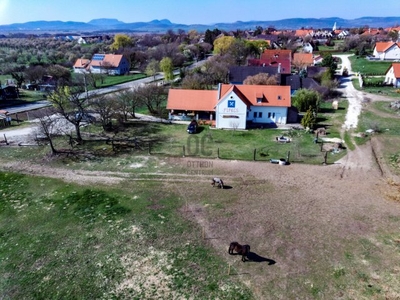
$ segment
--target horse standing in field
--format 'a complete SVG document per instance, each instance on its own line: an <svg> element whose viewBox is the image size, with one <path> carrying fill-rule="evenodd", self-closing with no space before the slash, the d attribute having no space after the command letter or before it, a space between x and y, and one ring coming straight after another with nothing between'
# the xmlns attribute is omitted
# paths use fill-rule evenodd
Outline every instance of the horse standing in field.
<svg viewBox="0 0 400 300"><path fill-rule="evenodd" d="M217 188L222 188L222 189L224 188L224 184L222 180L222 179L216 177L212 179L211 185L214 187L216 185L219 187Z"/></svg>
<svg viewBox="0 0 400 300"><path fill-rule="evenodd" d="M231 242L229 247L228 252L230 255L234 255L234 253L233 251L237 252L237 254L242 255L242 261L244 262L246 261L246 257L249 255L250 251L250 246L246 244L247 245L242 245L237 242Z"/></svg>

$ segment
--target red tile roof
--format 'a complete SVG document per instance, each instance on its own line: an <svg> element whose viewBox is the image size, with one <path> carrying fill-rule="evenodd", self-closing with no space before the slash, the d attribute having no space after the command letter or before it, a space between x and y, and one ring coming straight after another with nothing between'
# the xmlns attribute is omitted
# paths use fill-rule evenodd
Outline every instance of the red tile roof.
<svg viewBox="0 0 400 300"><path fill-rule="evenodd" d="M375 47L377 52L384 52L390 48L395 44L397 44L400 48L400 43L396 43L391 41L389 42L376 42Z"/></svg>
<svg viewBox="0 0 400 300"><path fill-rule="evenodd" d="M292 51L290 50L282 50L270 49L266 49L261 55L261 60L269 60L273 61L279 59L287 59L290 61L291 61L292 55Z"/></svg>
<svg viewBox="0 0 400 300"><path fill-rule="evenodd" d="M400 78L400 63L392 63L391 67L389 67L389 71L392 67L393 69L395 78Z"/></svg>
<svg viewBox="0 0 400 300"><path fill-rule="evenodd" d="M79 60L78 58L73 67L76 68L86 68L90 62L90 60L88 59L84 59L80 58Z"/></svg>
<svg viewBox="0 0 400 300"><path fill-rule="evenodd" d="M191 111L215 111L215 106L217 102L218 94L218 90L196 90L174 89L169 89L167 108L168 109Z"/></svg>
<svg viewBox="0 0 400 300"><path fill-rule="evenodd" d="M290 86L281 86L273 85L275 86L259 85L233 85L235 91L239 91L245 99L242 99L245 103L249 102L252 106L268 106L291 107L291 101ZM232 85L226 84L221 84L221 98L232 89ZM257 103L257 99L259 95L263 95L263 103Z"/></svg>
<svg viewBox="0 0 400 300"><path fill-rule="evenodd" d="M311 65L314 63L313 54L311 53L294 53L293 56L293 64L300 64Z"/></svg>
<svg viewBox="0 0 400 300"><path fill-rule="evenodd" d="M314 30L310 29L312 30L306 30L300 29L295 31L295 36L300 37L304 37L308 35L313 33Z"/></svg>
<svg viewBox="0 0 400 300"><path fill-rule="evenodd" d="M118 67L123 57L123 55L121 54L103 54L101 55L105 57L101 60L92 59L90 65L95 67L98 66L102 66L107 65L111 67Z"/></svg>
<svg viewBox="0 0 400 300"><path fill-rule="evenodd" d="M234 91L237 96L247 105L258 106L266 106L291 107L291 95L290 86L245 85L241 85L221 84L219 90L194 90L172 89L169 90L167 109L172 110L199 111L215 111L215 107L218 101L231 91ZM263 98L263 102L259 103L257 101L259 97Z"/></svg>

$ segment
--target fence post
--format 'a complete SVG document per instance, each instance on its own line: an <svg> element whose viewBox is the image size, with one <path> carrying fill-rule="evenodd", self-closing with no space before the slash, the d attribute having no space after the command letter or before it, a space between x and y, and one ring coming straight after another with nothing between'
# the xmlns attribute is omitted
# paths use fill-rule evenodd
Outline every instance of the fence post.
<svg viewBox="0 0 400 300"><path fill-rule="evenodd" d="M185 157L185 146L183 144L183 157Z"/></svg>
<svg viewBox="0 0 400 300"><path fill-rule="evenodd" d="M254 149L253 154L253 160L256 161L256 149Z"/></svg>
<svg viewBox="0 0 400 300"><path fill-rule="evenodd" d="M323 150L323 140L321 143L320 151L322 152Z"/></svg>
<svg viewBox="0 0 400 300"><path fill-rule="evenodd" d="M324 156L324 160L323 165L327 165L327 153L329 152L325 151Z"/></svg>
<svg viewBox="0 0 400 300"><path fill-rule="evenodd" d="M217 158L219 159L220 158L220 154L219 147L217 149Z"/></svg>
<svg viewBox="0 0 400 300"><path fill-rule="evenodd" d="M288 151L287 155L286 162L289 163L290 153L290 151Z"/></svg>

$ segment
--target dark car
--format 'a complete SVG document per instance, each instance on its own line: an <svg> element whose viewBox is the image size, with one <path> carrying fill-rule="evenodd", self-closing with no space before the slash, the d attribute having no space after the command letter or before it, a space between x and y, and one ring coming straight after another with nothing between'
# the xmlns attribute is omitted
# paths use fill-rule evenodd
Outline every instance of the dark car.
<svg viewBox="0 0 400 300"><path fill-rule="evenodd" d="M75 114L75 118L78 122L78 120L82 122L89 123L94 123L96 122L96 118L92 115L88 113L79 113L79 112Z"/></svg>
<svg viewBox="0 0 400 300"><path fill-rule="evenodd" d="M196 120L194 120L188 125L187 130L187 131L189 134L193 134L197 133L197 129L198 125Z"/></svg>

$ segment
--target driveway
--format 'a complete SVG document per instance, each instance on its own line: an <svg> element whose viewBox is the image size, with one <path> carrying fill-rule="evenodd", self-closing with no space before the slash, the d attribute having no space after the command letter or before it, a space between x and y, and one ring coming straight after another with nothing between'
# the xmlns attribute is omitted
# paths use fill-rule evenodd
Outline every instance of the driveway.
<svg viewBox="0 0 400 300"><path fill-rule="evenodd" d="M348 109L343 127L346 130L353 129L357 127L358 123L358 119L362 108L362 104L364 100L364 93L355 89L352 83L352 78L357 77L354 73L351 68L351 64L349 58L352 55L345 54L343 55L334 55L334 57L340 58L342 62L339 74L342 74L344 68L346 67L349 75L346 77L340 77L340 85L338 90L342 92L344 97L346 97L348 101Z"/></svg>

